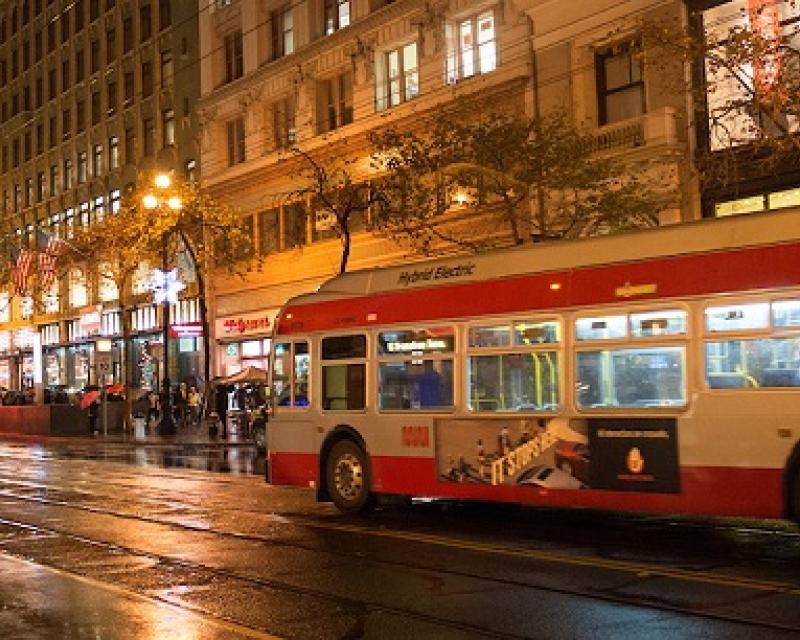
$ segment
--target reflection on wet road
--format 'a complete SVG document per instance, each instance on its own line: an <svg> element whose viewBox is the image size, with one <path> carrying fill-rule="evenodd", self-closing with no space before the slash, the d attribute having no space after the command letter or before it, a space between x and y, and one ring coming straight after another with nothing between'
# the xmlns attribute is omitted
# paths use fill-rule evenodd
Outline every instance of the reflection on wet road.
<svg viewBox="0 0 800 640"><path fill-rule="evenodd" d="M14 444L0 442L0 572L13 572L13 579L0 585L0 638L194 638L284 637L305 639L376 638L593 638L796 638L800 633L800 530L790 523L706 520L492 505L426 502L407 507L384 508L367 518L341 515L328 505L316 504L312 490L269 486L264 481L258 457L248 446L188 445L142 445L101 442Z"/></svg>
<svg viewBox="0 0 800 640"><path fill-rule="evenodd" d="M223 473L264 476L266 469L265 454L259 454L254 446L240 445L233 446L196 444L154 445L138 445L111 443L70 445L51 445L46 447L39 447L42 457L48 457L52 459L80 459L164 468L189 469Z"/></svg>

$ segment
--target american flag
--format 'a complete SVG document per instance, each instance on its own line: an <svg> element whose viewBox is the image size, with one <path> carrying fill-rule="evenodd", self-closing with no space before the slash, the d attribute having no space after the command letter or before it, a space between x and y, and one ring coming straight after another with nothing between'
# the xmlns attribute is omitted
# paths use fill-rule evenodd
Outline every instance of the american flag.
<svg viewBox="0 0 800 640"><path fill-rule="evenodd" d="M38 265L40 285L46 289L52 285L56 278L56 272L57 254L60 242L58 238L52 234L48 234L37 228L36 231L36 241L38 252Z"/></svg>
<svg viewBox="0 0 800 640"><path fill-rule="evenodd" d="M26 249L20 248L12 248L11 253L11 279L17 294L23 295L27 293L27 282L32 261L32 253Z"/></svg>

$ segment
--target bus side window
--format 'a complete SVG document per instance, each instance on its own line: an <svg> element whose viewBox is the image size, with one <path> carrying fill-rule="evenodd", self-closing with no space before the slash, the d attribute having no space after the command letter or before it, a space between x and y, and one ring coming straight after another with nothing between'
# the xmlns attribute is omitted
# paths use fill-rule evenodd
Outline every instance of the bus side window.
<svg viewBox="0 0 800 640"><path fill-rule="evenodd" d="M274 350L272 383L273 381L273 395L277 406L289 406L291 402L291 388L290 384L291 370L291 343L277 343Z"/></svg>
<svg viewBox="0 0 800 640"><path fill-rule="evenodd" d="M309 369L309 358L308 343L304 341L297 342L282 342L275 345L273 361L273 394L276 406L281 407L295 406L304 407L309 405L308 385Z"/></svg>
<svg viewBox="0 0 800 640"><path fill-rule="evenodd" d="M360 410L366 407L366 336L362 334L322 338L321 344L322 376L322 409L327 410Z"/></svg>
<svg viewBox="0 0 800 640"><path fill-rule="evenodd" d="M310 360L307 342L295 342L294 346L293 363L294 361L293 378L293 406L305 407L309 405L310 401L309 395L309 368Z"/></svg>

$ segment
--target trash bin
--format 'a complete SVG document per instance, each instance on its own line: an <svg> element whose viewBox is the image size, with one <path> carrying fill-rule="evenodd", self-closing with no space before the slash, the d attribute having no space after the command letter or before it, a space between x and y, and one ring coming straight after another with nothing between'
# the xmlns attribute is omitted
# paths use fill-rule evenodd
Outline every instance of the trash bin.
<svg viewBox="0 0 800 640"><path fill-rule="evenodd" d="M145 416L140 414L136 414L133 419L134 433L134 438L137 440L144 440L146 437L146 421Z"/></svg>

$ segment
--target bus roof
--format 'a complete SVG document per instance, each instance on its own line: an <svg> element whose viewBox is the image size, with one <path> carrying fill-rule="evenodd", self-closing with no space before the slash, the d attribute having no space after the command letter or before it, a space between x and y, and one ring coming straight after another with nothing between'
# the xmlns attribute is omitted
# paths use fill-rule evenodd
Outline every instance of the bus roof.
<svg viewBox="0 0 800 640"><path fill-rule="evenodd" d="M373 323L408 322L474 315L618 302L772 287L777 280L781 285L800 284L800 211L787 210L773 213L737 216L577 240L533 244L480 254L465 254L343 274L325 282L317 292L294 297L284 306L277 323L278 334L369 325ZM793 245L782 250L765 251L767 247ZM491 303L476 303L476 297L493 299Z"/></svg>
<svg viewBox="0 0 800 640"><path fill-rule="evenodd" d="M394 294L487 281L495 281L529 275L563 272L605 266L631 264L654 259L707 254L725 251L800 242L800 212L788 210L778 212L743 215L729 218L708 220L584 239L533 244L479 254L461 254L454 256L347 273L328 280L317 291L290 299L284 307L281 317L296 307L385 294L399 300Z"/></svg>

